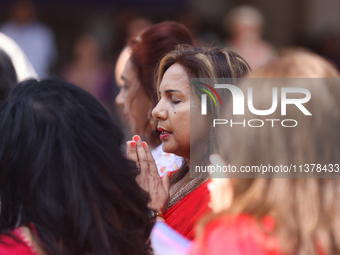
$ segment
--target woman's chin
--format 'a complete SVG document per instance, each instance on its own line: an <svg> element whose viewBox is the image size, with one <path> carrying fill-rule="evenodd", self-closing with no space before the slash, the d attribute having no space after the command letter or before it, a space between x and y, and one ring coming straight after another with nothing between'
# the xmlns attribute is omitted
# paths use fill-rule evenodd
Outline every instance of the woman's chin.
<svg viewBox="0 0 340 255"><path fill-rule="evenodd" d="M190 157L190 151L187 153L183 153L185 152L179 149L181 148L176 147L176 148L172 145L168 144L168 143L163 141L162 144L162 150L166 153L170 153L175 155L179 157L188 158Z"/></svg>
<svg viewBox="0 0 340 255"><path fill-rule="evenodd" d="M173 150L172 152L171 148L168 147L170 146L167 146L165 142L162 142L162 150L166 153L173 153Z"/></svg>
<svg viewBox="0 0 340 255"><path fill-rule="evenodd" d="M169 153L176 154L175 151L176 151L170 143L166 141L162 141L162 149L165 153Z"/></svg>

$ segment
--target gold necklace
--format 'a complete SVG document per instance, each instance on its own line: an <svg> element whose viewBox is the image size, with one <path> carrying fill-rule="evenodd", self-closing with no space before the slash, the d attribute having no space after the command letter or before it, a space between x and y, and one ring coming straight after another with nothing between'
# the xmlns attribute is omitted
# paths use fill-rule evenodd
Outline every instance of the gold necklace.
<svg viewBox="0 0 340 255"><path fill-rule="evenodd" d="M180 190L184 187L188 180L190 176L190 174L189 172L187 176L179 188L177 188L175 192L174 192L172 196L174 195Z"/></svg>

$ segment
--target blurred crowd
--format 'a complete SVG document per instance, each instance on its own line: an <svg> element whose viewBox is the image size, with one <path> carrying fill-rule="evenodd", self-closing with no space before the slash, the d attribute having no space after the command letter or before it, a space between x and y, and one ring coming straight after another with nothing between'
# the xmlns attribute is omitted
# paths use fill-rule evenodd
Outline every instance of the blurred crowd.
<svg viewBox="0 0 340 255"><path fill-rule="evenodd" d="M30 0L18 0L12 3L8 12L9 19L0 25L0 31L16 42L26 56L38 76L44 78L53 75L58 75L80 86L93 95L113 114L119 115L119 109L112 107L114 99L118 92L118 85L120 78L112 71L115 67L120 52L128 40L135 37L143 30L154 23L149 17L139 15L135 12L126 12L125 16L118 19L118 30L114 45L107 46L112 40L109 35L104 36L90 25L86 25L81 31L77 31L73 41L72 52L61 60L58 55L57 39L51 27L40 20L36 4ZM259 10L251 6L240 6L228 11L221 21L221 29L226 36L222 37L215 31L211 30L207 31L202 29L198 16L190 12L177 14L176 20L187 27L193 35L198 45L203 46L214 46L231 48L244 57L252 69L256 69L264 64L274 56L276 51L276 47L262 37L267 22ZM334 33L329 32L325 34L312 44L308 44L314 51L331 61L336 67L340 68L340 57L339 37ZM64 39L59 37L59 41Z"/></svg>
<svg viewBox="0 0 340 255"><path fill-rule="evenodd" d="M339 171L340 138L338 132L340 127L339 38L331 34L324 37L314 51L296 47L278 49L262 37L266 22L260 11L251 6L238 6L226 13L221 24L227 36L222 38L212 31L200 33L195 16L179 16L177 21L154 22L150 19L136 15L128 19L123 26L125 35L109 54L105 46L108 42L91 29L85 30L75 38L69 62L56 69L58 58L57 39L52 28L40 21L34 3L29 0L18 0L12 4L9 20L0 25L0 203L0 254L97 254L157 254L161 255L278 254L340 254L340 180L336 175ZM287 109L286 117L299 123L296 129L268 126L257 129L212 129L213 120L223 118L241 121L250 114L237 118L230 113L234 103L227 92L216 91L209 82L220 79L245 91L252 85L259 92L252 95L257 108L267 108L272 101L272 94L267 92L296 86L277 79L305 78L307 82L299 86L311 92L312 100L304 102L314 115L306 117L293 107ZM262 166L263 162L275 165L290 165L320 164L334 175L324 175L319 178L281 178L276 172L267 178L261 178L260 174L249 178L240 178L223 173L219 176L203 173L193 174L193 166L234 165ZM271 116L274 121L281 118L281 112L273 111ZM265 83L255 86L255 79L264 79ZM259 115L256 120L264 122L268 116ZM196 82L191 82L195 78L204 79ZM200 106L205 103L205 114ZM296 104L300 110L305 106Z"/></svg>

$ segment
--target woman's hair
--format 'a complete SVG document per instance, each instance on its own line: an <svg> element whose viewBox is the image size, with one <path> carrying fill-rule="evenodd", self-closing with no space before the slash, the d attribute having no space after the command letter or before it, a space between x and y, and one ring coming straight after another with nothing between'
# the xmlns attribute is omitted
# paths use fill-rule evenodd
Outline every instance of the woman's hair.
<svg viewBox="0 0 340 255"><path fill-rule="evenodd" d="M135 181L136 169L135 164L124 158L120 146L123 136L121 132L112 122L108 114L102 106L93 96L74 85L55 80L29 80L12 87L8 97L8 102L1 106L0 111L1 118L0 125L1 138L0 143L0 195L1 201L0 230L1 234L8 234L18 226L35 227L40 245L49 254L148 254L147 242L152 225L149 219L148 194L141 189Z"/></svg>
<svg viewBox="0 0 340 255"><path fill-rule="evenodd" d="M0 50L0 100L4 100L6 98L9 91L10 87L17 83L17 75L13 64L9 56L1 49Z"/></svg>
<svg viewBox="0 0 340 255"><path fill-rule="evenodd" d="M138 37L133 39L128 42L128 45L131 49L131 55L130 59L137 69L137 76L140 83L140 88L144 90L151 101L154 107L157 103L158 100L156 92L156 85L155 76L159 62L164 55L175 49L178 44L186 44L193 45L195 44L193 36L186 27L176 22L166 21L151 26L143 31ZM154 147L160 143L159 137L160 133L157 129L152 132L150 138L150 142ZM149 120L146 120L145 129L149 124Z"/></svg>
<svg viewBox="0 0 340 255"><path fill-rule="evenodd" d="M326 60L320 56L311 52L306 49L302 48L286 48L278 52L277 58L248 76L247 78L339 78L339 74L336 68L330 63Z"/></svg>
<svg viewBox="0 0 340 255"><path fill-rule="evenodd" d="M282 52L278 58L250 74L240 86L244 91L255 78L332 78L307 80L296 79L298 85L311 91L312 99L304 105L311 112L313 116L306 116L296 107L287 108L287 118L296 120L299 124L293 128L285 128L280 126L273 128L270 123L264 125L260 128L228 128L222 134L225 141L220 150L221 155L228 164L235 165L237 170L242 166L259 166L263 164L274 166L295 164L300 170L299 165L310 164L319 164L323 165L339 164L340 146L340 100L339 75L335 68L321 57L303 50L290 49ZM275 229L273 233L280 241L282 251L286 254L319 254L320 250L327 254L340 254L340 178L262 178L258 173L259 178L245 179L223 179L227 182L231 181L233 188L233 201L229 208L229 201L218 201L222 207L225 202L224 210L219 213L208 216L201 223L201 229L209 222L226 214L238 215L244 213L255 217L260 221L264 216L271 215L275 220ZM287 82L279 82L283 79L262 79L262 85L253 85L256 90L261 91L261 96L253 98L257 105L257 109L268 109L272 100L271 91L273 87L289 87L294 84ZM276 110L269 119L282 119L281 112ZM228 191L223 189L229 185L221 185L222 189L212 191L212 196ZM252 115L246 113L242 118L248 120ZM265 120L269 116L256 116L257 119ZM239 120L230 113L227 117ZM275 173L271 177L278 177Z"/></svg>
<svg viewBox="0 0 340 255"><path fill-rule="evenodd" d="M219 78L223 78L231 82L238 78L242 78L250 72L250 67L243 58L236 53L227 49L213 48L197 48L187 45L179 45L176 50L169 53L161 60L158 73L157 90L158 90L164 75L167 70L175 63L179 64L187 71L189 78L196 78L209 83ZM205 148L204 154L205 156L200 155L201 159L207 160L209 155L214 152L218 142L213 132L210 132L206 145L202 145L202 148ZM210 99L207 103L207 112L211 113L207 116L209 125L211 124L213 119L218 115L218 109L214 108L214 103ZM194 100L199 101L203 92L199 87L203 87L200 84L191 82L190 85L191 95L194 95ZM171 180L174 183L180 180L189 170L186 162L183 162L181 169L182 170L177 172ZM218 92L222 99L225 95ZM203 165L208 162L202 162Z"/></svg>

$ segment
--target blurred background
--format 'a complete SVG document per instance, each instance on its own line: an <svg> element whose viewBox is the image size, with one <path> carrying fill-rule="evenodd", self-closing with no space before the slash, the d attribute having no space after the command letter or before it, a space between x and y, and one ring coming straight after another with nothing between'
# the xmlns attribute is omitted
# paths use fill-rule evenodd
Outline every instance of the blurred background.
<svg viewBox="0 0 340 255"><path fill-rule="evenodd" d="M0 0L0 31L12 38L18 43L25 52L39 76L44 77L48 75L61 75L66 79L78 84L93 94L108 108L112 107L114 98L118 91L114 74L115 63L128 38L136 35L147 26L166 20L175 20L187 26L201 45L226 47L231 46L239 49L240 53L244 52L245 57L254 69L265 61L275 50L285 46L301 46L309 48L330 60L335 65L339 68L340 64L340 0L192 0L38 0L22 0L18 1ZM249 6L247 10L230 12L236 7L245 5ZM244 41L249 41L258 36L257 43L247 45ZM252 61L252 57L259 60Z"/></svg>

